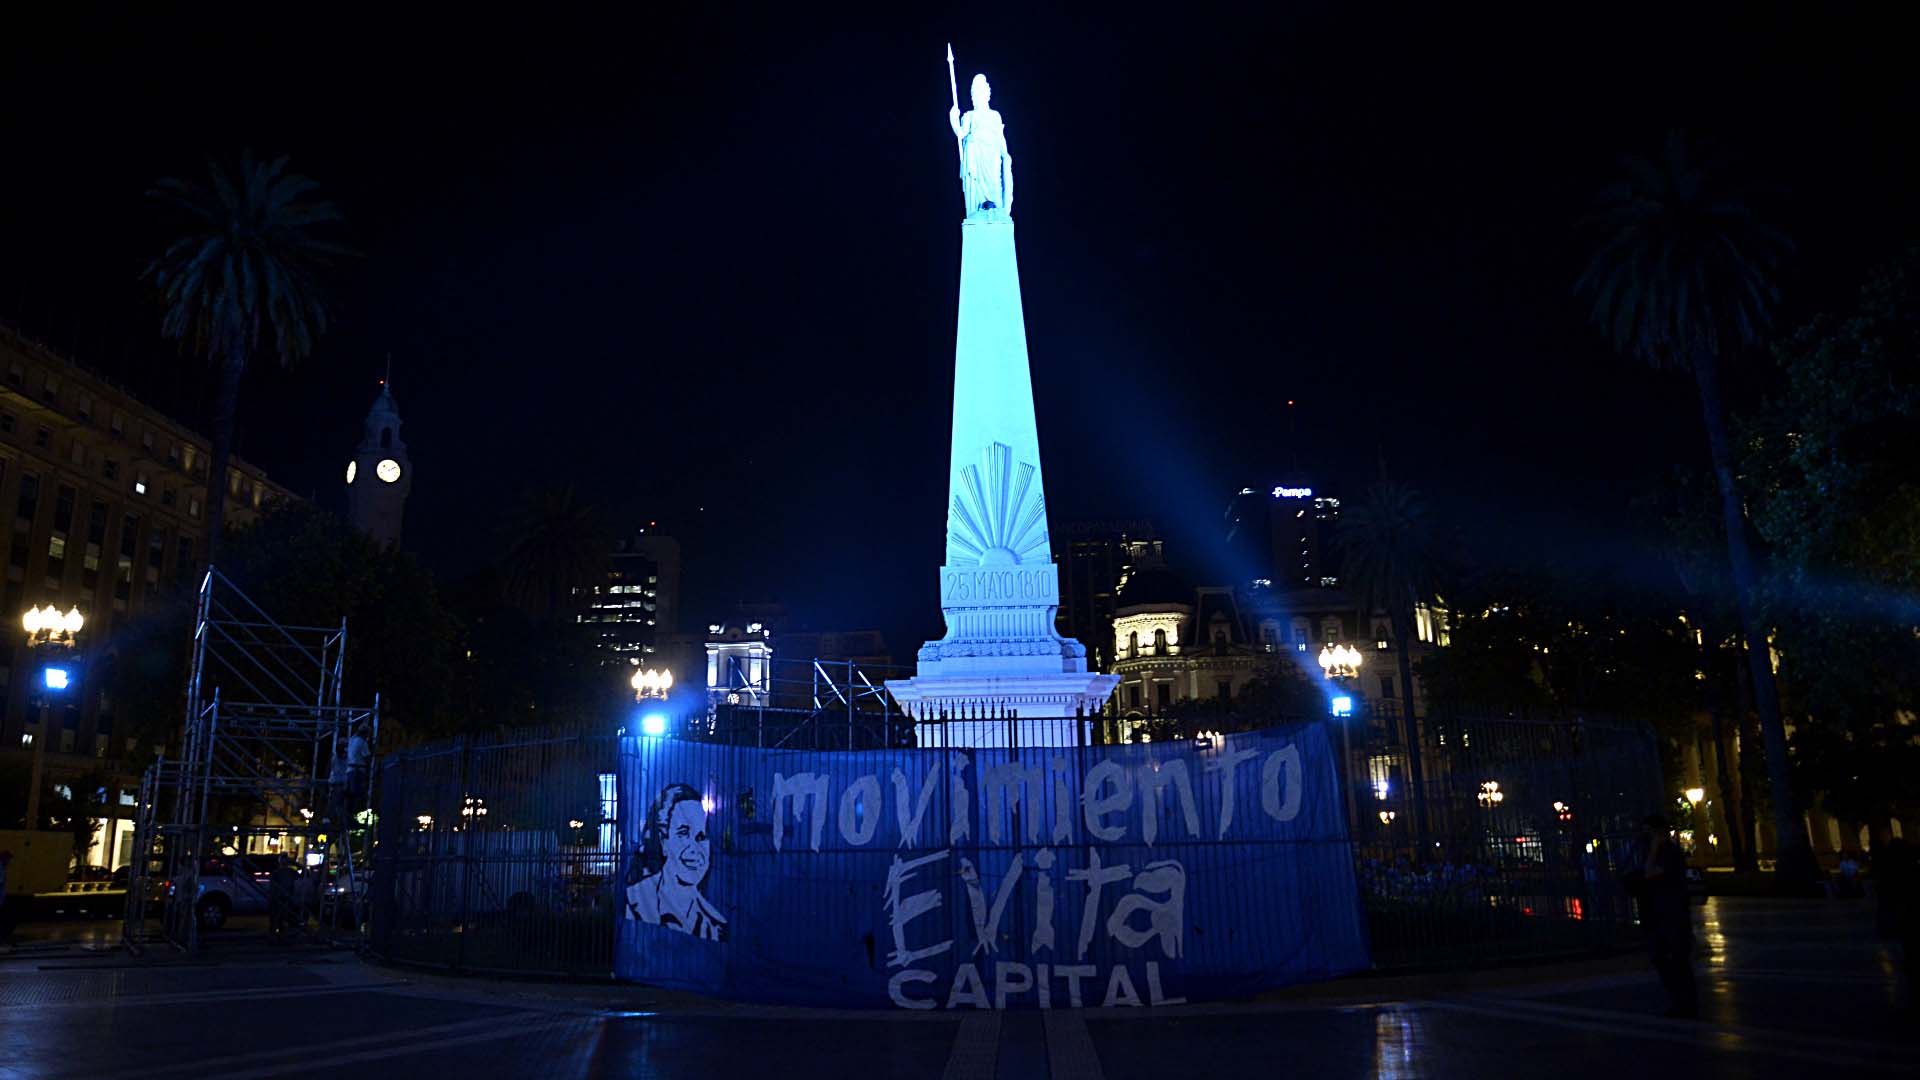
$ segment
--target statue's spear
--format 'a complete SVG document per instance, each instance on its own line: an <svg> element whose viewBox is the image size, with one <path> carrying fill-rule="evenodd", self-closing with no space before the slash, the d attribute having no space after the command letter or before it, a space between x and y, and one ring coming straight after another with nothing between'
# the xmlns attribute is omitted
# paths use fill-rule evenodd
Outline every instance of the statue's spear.
<svg viewBox="0 0 1920 1080"><path fill-rule="evenodd" d="M952 108L957 110L957 85L954 67L954 58L950 43L947 44L946 57L949 68L950 84L950 96Z"/></svg>

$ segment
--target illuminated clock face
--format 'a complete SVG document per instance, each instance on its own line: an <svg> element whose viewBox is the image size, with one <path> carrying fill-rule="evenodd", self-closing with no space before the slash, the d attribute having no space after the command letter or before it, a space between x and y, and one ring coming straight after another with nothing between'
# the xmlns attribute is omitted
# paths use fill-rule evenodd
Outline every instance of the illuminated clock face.
<svg viewBox="0 0 1920 1080"><path fill-rule="evenodd" d="M353 483L357 474L357 461L350 461L346 468L346 481L349 485Z"/></svg>
<svg viewBox="0 0 1920 1080"><path fill-rule="evenodd" d="M398 462L392 459L383 459L376 466L376 473L380 480L387 483L394 483L400 478L402 470Z"/></svg>

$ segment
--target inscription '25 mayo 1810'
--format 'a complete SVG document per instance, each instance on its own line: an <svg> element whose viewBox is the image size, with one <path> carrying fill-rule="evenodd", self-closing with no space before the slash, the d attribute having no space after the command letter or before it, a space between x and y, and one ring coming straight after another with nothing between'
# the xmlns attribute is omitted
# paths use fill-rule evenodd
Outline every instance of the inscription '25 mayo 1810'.
<svg viewBox="0 0 1920 1080"><path fill-rule="evenodd" d="M943 607L992 605L1051 604L1058 602L1058 586L1057 569L1050 564L1031 568L943 568L941 578L941 602Z"/></svg>

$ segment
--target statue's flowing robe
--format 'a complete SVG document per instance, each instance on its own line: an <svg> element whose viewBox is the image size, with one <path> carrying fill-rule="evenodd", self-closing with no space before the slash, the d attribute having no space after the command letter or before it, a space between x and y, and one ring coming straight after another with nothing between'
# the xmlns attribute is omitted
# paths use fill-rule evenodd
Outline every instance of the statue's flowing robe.
<svg viewBox="0 0 1920 1080"><path fill-rule="evenodd" d="M1010 206L1010 164L1007 153L1003 123L997 111L990 109L977 109L966 112L961 121L961 177L967 200L968 214L972 215L988 203L1004 214Z"/></svg>

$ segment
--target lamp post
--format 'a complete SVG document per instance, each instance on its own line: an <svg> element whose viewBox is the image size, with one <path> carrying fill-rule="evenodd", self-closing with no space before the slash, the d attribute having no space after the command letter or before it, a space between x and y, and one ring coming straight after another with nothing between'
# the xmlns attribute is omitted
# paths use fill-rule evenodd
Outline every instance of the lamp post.
<svg viewBox="0 0 1920 1080"><path fill-rule="evenodd" d="M674 681L671 671L646 669L635 671L629 682L634 691L634 698L637 705L664 705L668 698ZM640 719L641 734L650 737L660 737L666 735L668 724L668 716L662 708L644 709Z"/></svg>
<svg viewBox="0 0 1920 1080"><path fill-rule="evenodd" d="M1334 697L1330 710L1339 722L1343 752L1342 777L1345 790L1347 816L1350 831L1357 828L1358 822L1354 791L1353 770L1349 730L1353 709L1351 693ZM1318 662L1327 680L1336 687L1344 689L1342 681L1357 678L1363 660L1359 651L1350 645L1338 645L1326 644L1319 655ZM1381 820L1384 827L1390 822L1390 818Z"/></svg>
<svg viewBox="0 0 1920 1080"><path fill-rule="evenodd" d="M21 623L27 634L27 642L41 668L42 684L39 731L35 735L27 809L27 829L37 828L44 767L45 745L50 732L51 698L54 693L67 691L71 681L71 673L68 667L60 662L61 657L69 655L76 644L76 636L85 623L84 616L74 607L64 614L50 604L43 608L31 608L22 614Z"/></svg>

